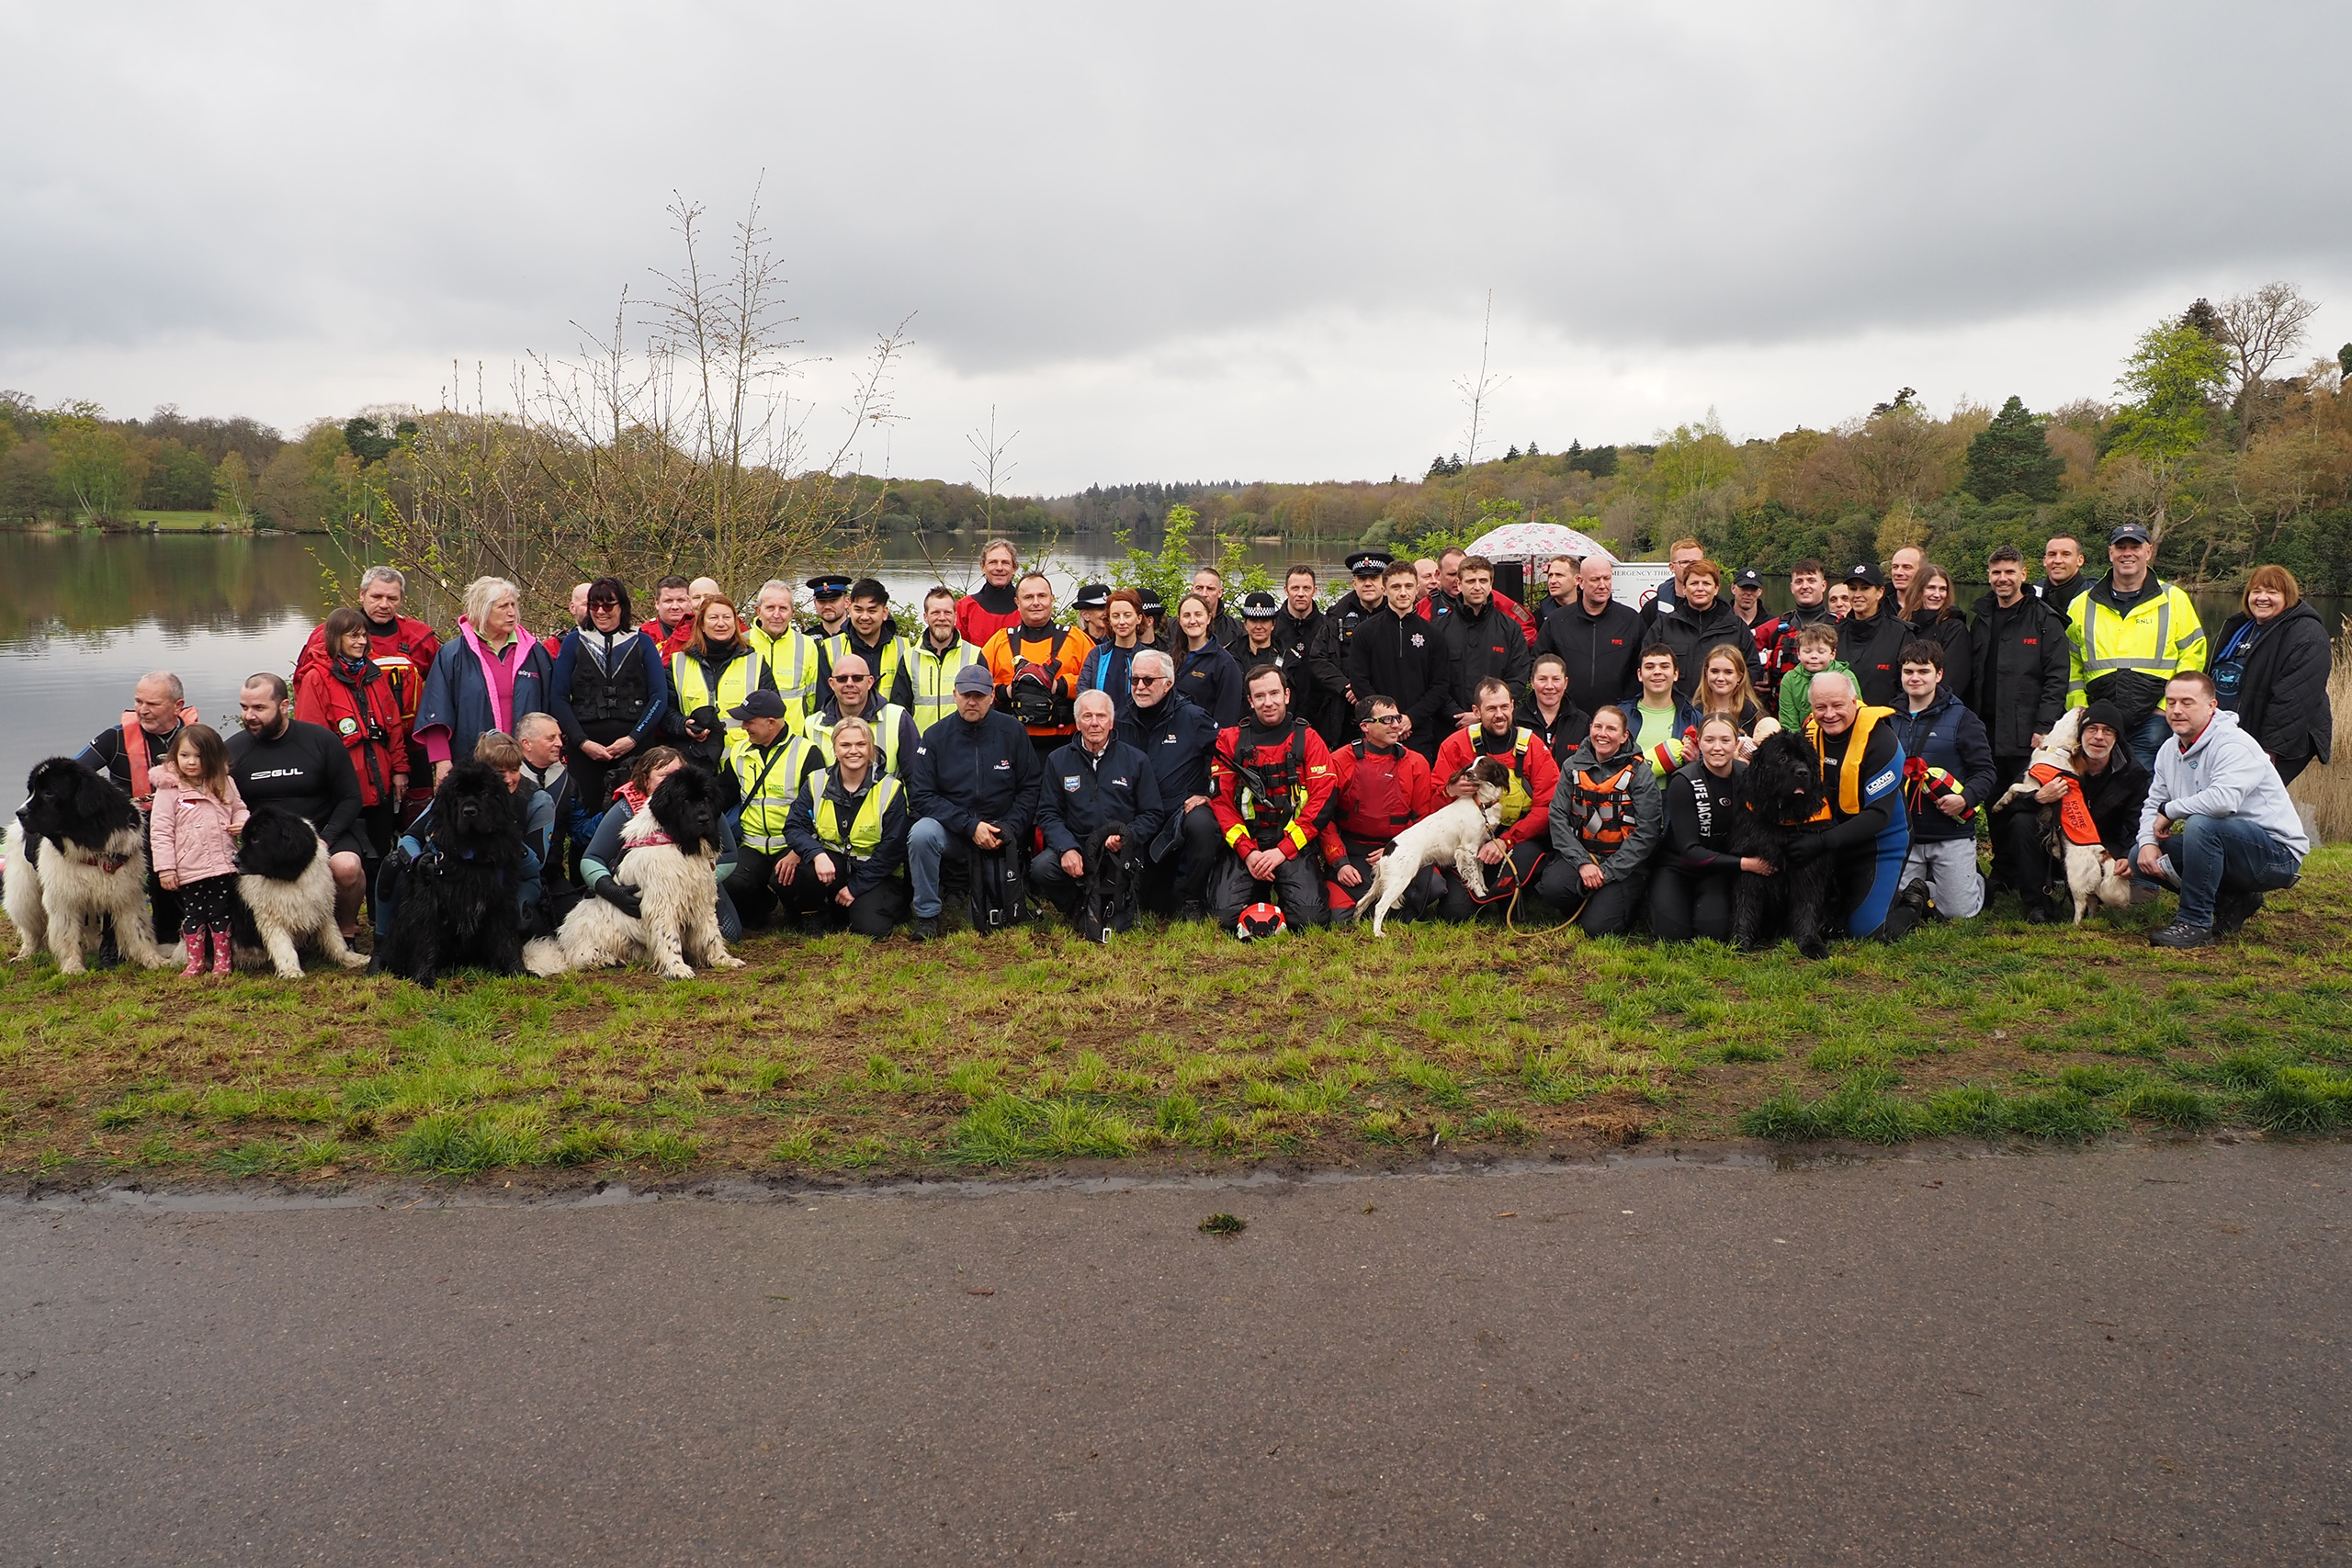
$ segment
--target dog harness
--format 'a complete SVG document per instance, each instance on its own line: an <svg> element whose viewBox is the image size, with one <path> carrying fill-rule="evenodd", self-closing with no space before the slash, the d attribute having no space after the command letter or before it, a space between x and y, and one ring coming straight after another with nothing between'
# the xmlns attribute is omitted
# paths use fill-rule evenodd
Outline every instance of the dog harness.
<svg viewBox="0 0 2352 1568"><path fill-rule="evenodd" d="M2066 790L2058 803L2060 826L2065 840L2074 845L2103 848L2103 842L2086 801L2079 777L2054 763L2036 762L2026 770L2027 776L2038 785L2045 785L2055 780L2064 780Z"/></svg>

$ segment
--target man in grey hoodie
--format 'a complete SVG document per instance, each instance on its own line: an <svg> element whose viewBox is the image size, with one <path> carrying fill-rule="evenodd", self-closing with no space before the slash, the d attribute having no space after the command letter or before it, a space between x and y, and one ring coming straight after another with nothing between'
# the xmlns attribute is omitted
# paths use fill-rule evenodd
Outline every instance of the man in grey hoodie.
<svg viewBox="0 0 2352 1568"><path fill-rule="evenodd" d="M2263 905L2265 891L2293 886L2310 844L2286 788L2260 744L2238 727L2235 715L2220 711L2214 682L2202 671L2173 675L2165 688L2163 714L2175 740L2159 746L2137 837L2136 868L2178 887L2181 900L2174 921L2150 937L2152 945L2171 949L2202 948L2236 931Z"/></svg>

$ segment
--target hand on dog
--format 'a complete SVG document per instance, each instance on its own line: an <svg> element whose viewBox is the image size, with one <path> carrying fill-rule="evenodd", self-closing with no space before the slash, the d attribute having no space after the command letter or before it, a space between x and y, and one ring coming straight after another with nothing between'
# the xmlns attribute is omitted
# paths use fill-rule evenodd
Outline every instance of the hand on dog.
<svg viewBox="0 0 2352 1568"><path fill-rule="evenodd" d="M1477 858L1484 865L1494 866L1502 862L1508 852L1509 846L1500 839L1490 839L1480 848Z"/></svg>
<svg viewBox="0 0 2352 1568"><path fill-rule="evenodd" d="M2065 797L2069 779L2064 776L2053 778L2035 791L2032 798L2042 804L2055 804Z"/></svg>
<svg viewBox="0 0 2352 1568"><path fill-rule="evenodd" d="M1757 856L1747 856L1740 859L1740 870L1745 873L1768 877L1777 874L1778 868L1773 863Z"/></svg>
<svg viewBox="0 0 2352 1568"><path fill-rule="evenodd" d="M1791 840L1788 850L1789 865L1797 866L1808 863L1826 852L1819 833L1807 833L1796 836Z"/></svg>

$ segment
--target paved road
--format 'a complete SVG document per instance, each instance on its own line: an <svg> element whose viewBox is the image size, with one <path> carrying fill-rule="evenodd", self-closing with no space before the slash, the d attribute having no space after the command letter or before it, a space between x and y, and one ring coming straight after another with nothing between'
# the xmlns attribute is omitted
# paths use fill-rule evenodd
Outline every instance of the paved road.
<svg viewBox="0 0 2352 1568"><path fill-rule="evenodd" d="M2245 1144L1804 1168L1634 1167L1241 1188L805 1197L793 1201L138 1214L98 1206L0 1206L0 1568L40 1562L1493 1562L2242 1563L2352 1561L2350 1146ZM1246 1235L1215 1240L1194 1227L1218 1208L1247 1216Z"/></svg>

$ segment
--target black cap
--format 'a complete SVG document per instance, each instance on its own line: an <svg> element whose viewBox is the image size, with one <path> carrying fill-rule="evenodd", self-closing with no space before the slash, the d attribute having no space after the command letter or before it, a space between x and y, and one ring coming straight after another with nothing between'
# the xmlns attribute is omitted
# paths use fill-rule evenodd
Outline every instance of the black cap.
<svg viewBox="0 0 2352 1568"><path fill-rule="evenodd" d="M2115 528L2110 535L2109 545L2129 541L2145 544L2153 544L2151 536L2144 527L2135 523L2127 523Z"/></svg>
<svg viewBox="0 0 2352 1568"><path fill-rule="evenodd" d="M2102 726L2120 738L2125 734L2126 728L2120 710L2112 702L2101 699L2090 703L2083 712L2077 733L2094 724Z"/></svg>
<svg viewBox="0 0 2352 1568"><path fill-rule="evenodd" d="M729 711L729 716L738 719L768 718L785 718L786 710L783 699L776 691L763 688L750 692L741 705Z"/></svg>
<svg viewBox="0 0 2352 1568"><path fill-rule="evenodd" d="M1145 589L1141 592L1143 614L1154 616L1163 616L1166 612L1166 606L1158 590Z"/></svg>
<svg viewBox="0 0 2352 1568"><path fill-rule="evenodd" d="M1073 603L1077 609L1100 609L1107 606L1110 590L1106 583L1086 583L1080 587Z"/></svg>
<svg viewBox="0 0 2352 1568"><path fill-rule="evenodd" d="M805 585L818 598L838 597L848 593L852 585L852 578L842 574L823 574L807 579Z"/></svg>
<svg viewBox="0 0 2352 1568"><path fill-rule="evenodd" d="M1735 589L1751 589L1761 590L1764 585L1762 575L1754 568L1742 569L1734 575L1732 584Z"/></svg>
<svg viewBox="0 0 2352 1568"><path fill-rule="evenodd" d="M1843 580L1851 585L1882 588L1886 587L1886 580L1877 564L1868 562L1851 568Z"/></svg>
<svg viewBox="0 0 2352 1568"><path fill-rule="evenodd" d="M1374 549L1356 552L1346 558L1346 564L1353 576L1363 577L1383 573L1396 559L1390 552Z"/></svg>
<svg viewBox="0 0 2352 1568"><path fill-rule="evenodd" d="M1279 604L1273 593L1261 590L1247 594L1242 601L1241 613L1245 619L1272 619L1279 614Z"/></svg>

